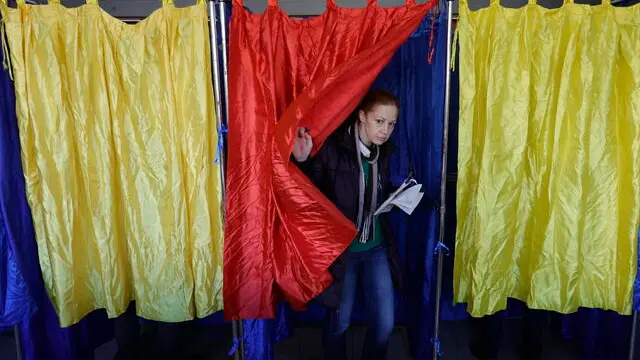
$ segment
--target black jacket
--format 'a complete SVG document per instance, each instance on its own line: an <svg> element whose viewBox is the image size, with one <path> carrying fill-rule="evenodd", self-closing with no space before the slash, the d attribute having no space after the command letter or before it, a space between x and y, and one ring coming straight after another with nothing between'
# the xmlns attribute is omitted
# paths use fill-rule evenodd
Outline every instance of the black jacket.
<svg viewBox="0 0 640 360"><path fill-rule="evenodd" d="M354 135L350 127L343 126L328 138L316 156L303 163L298 163L299 168L305 173L319 190L349 219L355 223L358 215L359 173L358 157L360 155L355 143ZM348 257L345 252L331 265L330 270L334 278L334 283L315 300L328 307L337 307L340 297L342 281L345 273ZM379 187L378 206L384 201L392 191L389 173L389 163L393 146L388 142L380 147L380 155L378 159L379 173L378 183ZM395 237L384 214L379 218L389 256L392 275L396 286L401 288L401 270L395 246Z"/></svg>

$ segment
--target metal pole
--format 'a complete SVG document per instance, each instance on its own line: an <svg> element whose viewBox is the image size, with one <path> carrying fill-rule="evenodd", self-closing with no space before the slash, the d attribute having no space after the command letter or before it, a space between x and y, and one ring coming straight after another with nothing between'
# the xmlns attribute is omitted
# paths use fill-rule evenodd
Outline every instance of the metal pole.
<svg viewBox="0 0 640 360"><path fill-rule="evenodd" d="M444 109L443 128L442 151L441 179L440 190L440 211L439 234L439 243L444 243L445 231L446 209L447 166L447 161L449 129L451 77L451 71L449 67L449 59L451 59L452 50L453 20L453 0L447 0L447 29L446 68ZM440 313L441 301L443 268L444 254L443 249L439 247L437 263L436 284L436 296L434 328L434 336L433 359L436 360L440 357L439 350L439 345L434 342L439 341L440 323Z"/></svg>
<svg viewBox="0 0 640 360"><path fill-rule="evenodd" d="M633 320L631 336L630 343L629 356L628 360L634 360L635 356L636 338L637 334L638 316L638 312L634 310L633 315Z"/></svg>
<svg viewBox="0 0 640 360"><path fill-rule="evenodd" d="M14 335L16 347L17 357L18 360L22 360L23 356L21 340L21 337L19 325L15 324L17 325L14 325Z"/></svg>
<svg viewBox="0 0 640 360"><path fill-rule="evenodd" d="M218 4L219 13L221 25L222 54L223 74L224 93L225 105L225 119L229 119L229 100L228 77L228 49L227 22L225 9L225 5L224 1L220 1Z"/></svg>
<svg viewBox="0 0 640 360"><path fill-rule="evenodd" d="M213 1L209 1L207 4L209 19L210 43L210 48L212 60L212 64L215 101L217 126L218 133L220 138L224 136L223 129L224 119L223 119L221 86L219 64L219 50L217 42L218 36L218 31L217 27L219 22L218 19ZM224 206L226 182L225 152L221 149L219 156L219 163L221 171L221 185L223 190L222 194L223 200L223 209L220 209L224 215Z"/></svg>
<svg viewBox="0 0 640 360"><path fill-rule="evenodd" d="M228 122L229 115L228 94L228 60L227 22L224 2L220 1L208 1L207 5L210 21L210 45L212 53L214 84L214 88L216 100L216 107L218 123L218 131L222 131L222 126ZM234 354L234 359L239 360L244 359L244 338L242 321L232 321L232 334L234 341L238 343L238 347ZM226 188L225 155L225 149L221 149L219 156L220 165L222 174L222 188ZM220 80L220 60L218 42L218 26L220 26L220 37L222 44L222 63L223 71L222 78L224 86L224 94ZM225 134L220 132L220 138L225 139ZM225 104L223 113L222 100L223 96ZM218 11L216 13L216 3Z"/></svg>
<svg viewBox="0 0 640 360"><path fill-rule="evenodd" d="M225 107L225 119L228 119L228 80L227 43L226 28L227 24L223 2L218 2L221 21L219 21L216 14L214 1L208 1L207 4L209 19L210 41L210 49L212 57L212 62L215 102L217 118L217 127L219 134L222 130L222 126L225 122L222 117L222 93L220 81L219 62L219 55L217 42L218 36L218 31L217 27L220 22L222 36L224 81L224 97L227 104ZM232 325L233 337L240 342L239 350L235 352L234 357L237 360L244 359L244 343L242 333L242 322L233 320ZM225 163L224 150L219 155L219 161L221 172L221 185L223 189L226 188ZM22 359L21 339L18 326L16 324L14 330L18 359ZM134 24L139 22L145 19L145 17L119 17L122 22ZM222 193L224 204L224 190ZM224 208L220 210L224 212Z"/></svg>

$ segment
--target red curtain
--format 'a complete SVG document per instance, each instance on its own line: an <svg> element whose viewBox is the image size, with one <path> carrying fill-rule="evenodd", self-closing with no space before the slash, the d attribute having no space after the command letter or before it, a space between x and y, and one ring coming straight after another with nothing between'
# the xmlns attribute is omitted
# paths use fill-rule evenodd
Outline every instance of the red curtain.
<svg viewBox="0 0 640 360"><path fill-rule="evenodd" d="M332 281L328 268L348 246L356 234L355 228L307 179L289 159L297 126L308 126L318 149L323 142L352 112L397 49L417 27L425 15L437 3L416 4L414 0L401 7L385 8L370 0L365 8L354 9L338 7L333 0L328 1L326 11L322 16L301 20L289 18L272 0L263 14L253 14L244 8L241 0L234 0L230 32L229 99L230 105L224 267L224 313L228 320L274 317L275 303L287 300L294 309L303 309L306 303L325 289Z"/></svg>

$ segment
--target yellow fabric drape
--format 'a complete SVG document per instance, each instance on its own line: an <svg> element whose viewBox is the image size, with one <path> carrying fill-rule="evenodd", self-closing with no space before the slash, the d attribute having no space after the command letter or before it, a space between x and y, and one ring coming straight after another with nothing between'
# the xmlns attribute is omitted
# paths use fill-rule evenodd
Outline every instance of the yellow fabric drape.
<svg viewBox="0 0 640 360"><path fill-rule="evenodd" d="M550 10L534 4L518 9L503 8L493 0L489 7L472 13L463 2L459 26L460 56L460 112L458 214L454 284L456 302L468 302L468 309L473 316L482 316L504 309L508 297L524 300L532 308L568 313L583 307L609 309L624 314L631 313L633 283L636 271L640 197L640 6L617 8L607 4L599 6L568 4L559 9Z"/></svg>
<svg viewBox="0 0 640 360"><path fill-rule="evenodd" d="M110 317L119 316L134 299L139 316L159 321L176 322L209 315L222 308L222 263L223 241L221 207L222 192L219 166L213 163L218 145L212 88L207 16L205 4L179 9L168 4L137 25L127 25L110 16L92 1L80 8L66 8L58 4L40 6L0 7L6 27L15 79L18 118L28 198L33 214L41 266L46 287L63 326L72 325L94 309L105 308Z"/></svg>

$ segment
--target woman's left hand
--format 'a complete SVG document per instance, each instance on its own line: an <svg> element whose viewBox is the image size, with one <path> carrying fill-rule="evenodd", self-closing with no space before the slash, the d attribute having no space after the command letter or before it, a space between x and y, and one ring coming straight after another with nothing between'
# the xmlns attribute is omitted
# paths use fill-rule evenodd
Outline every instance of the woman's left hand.
<svg viewBox="0 0 640 360"><path fill-rule="evenodd" d="M297 136L293 148L293 155L297 162L301 163L307 161L313 147L313 141L311 136L307 133L305 128L299 127L297 132Z"/></svg>

